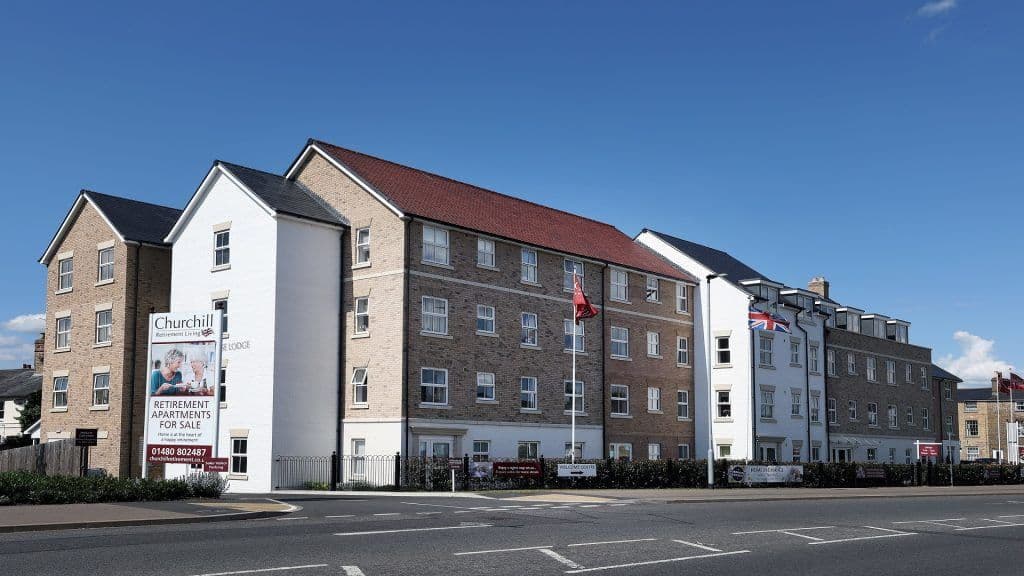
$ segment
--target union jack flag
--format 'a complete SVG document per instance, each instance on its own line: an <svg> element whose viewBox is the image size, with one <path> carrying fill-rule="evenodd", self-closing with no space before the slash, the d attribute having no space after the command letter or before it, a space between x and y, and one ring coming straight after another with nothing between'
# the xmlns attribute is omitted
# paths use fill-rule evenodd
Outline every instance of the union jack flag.
<svg viewBox="0 0 1024 576"><path fill-rule="evenodd" d="M763 330L790 333L789 322L780 316L774 315L769 312L763 312L751 307L749 310L749 328L752 330Z"/></svg>

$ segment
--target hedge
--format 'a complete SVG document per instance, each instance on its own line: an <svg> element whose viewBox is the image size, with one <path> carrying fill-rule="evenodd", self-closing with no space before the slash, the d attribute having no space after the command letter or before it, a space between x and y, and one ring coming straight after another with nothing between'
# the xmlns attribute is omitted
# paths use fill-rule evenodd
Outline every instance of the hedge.
<svg viewBox="0 0 1024 576"><path fill-rule="evenodd" d="M194 474L185 479L159 480L134 478L55 476L46 476L24 471L0 473L0 505L27 504L58 504L178 500L192 498L219 498L227 486L225 482L218 474Z"/></svg>

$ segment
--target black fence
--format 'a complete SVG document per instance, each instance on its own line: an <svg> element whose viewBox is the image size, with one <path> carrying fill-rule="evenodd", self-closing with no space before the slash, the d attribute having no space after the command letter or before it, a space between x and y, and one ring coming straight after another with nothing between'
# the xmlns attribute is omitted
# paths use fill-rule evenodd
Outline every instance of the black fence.
<svg viewBox="0 0 1024 576"><path fill-rule="evenodd" d="M529 461L529 466L539 470L539 475L512 477L497 476L491 469L496 462L516 462L499 460L482 467L467 456L453 459L414 457L402 457L398 455L332 456L278 456L274 463L274 486L280 490L374 490L451 491L454 483L455 490L515 490L548 488L707 488L706 460L578 460L577 463L595 464L596 477L561 478L557 473L558 465L569 460L541 458ZM787 486L831 488L848 487L950 485L950 470L949 464L922 462L915 464L830 463L793 463L803 466L802 481ZM959 485L1024 484L1024 468L1020 465L1000 464L959 464L952 467L953 483ZM763 465L769 463L719 460L714 465L715 486L719 488L744 488L751 484L728 482L728 468L734 465Z"/></svg>

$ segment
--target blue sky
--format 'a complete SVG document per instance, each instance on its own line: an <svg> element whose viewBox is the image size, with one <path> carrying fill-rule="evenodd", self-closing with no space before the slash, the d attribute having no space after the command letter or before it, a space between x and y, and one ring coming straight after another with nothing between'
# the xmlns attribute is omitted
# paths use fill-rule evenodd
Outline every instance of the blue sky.
<svg viewBox="0 0 1024 576"><path fill-rule="evenodd" d="M45 305L44 268L36 262L81 187L181 207L215 158L280 172L313 136L612 223L630 235L648 227L724 249L775 278L800 287L817 274L828 276L838 301L912 321L911 341L934 349L934 358L969 380L983 380L995 367L1024 364L1016 295L1023 282L1019 225L1024 146L1023 4L1011 1L919 0L883 2L585 2L301 3L240 2L139 4L34 2L5 5L0 25L0 168L4 175L0 262L0 367L30 361L29 343Z"/></svg>

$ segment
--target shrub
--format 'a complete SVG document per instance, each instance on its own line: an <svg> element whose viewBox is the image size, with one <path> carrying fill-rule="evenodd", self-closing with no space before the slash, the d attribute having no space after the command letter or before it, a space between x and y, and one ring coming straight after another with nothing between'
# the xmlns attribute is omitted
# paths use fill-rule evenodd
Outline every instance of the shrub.
<svg viewBox="0 0 1024 576"><path fill-rule="evenodd" d="M0 473L0 504L55 504L177 500L200 497L205 498L218 498L226 488L226 482L215 474L195 474L184 479L158 480L134 478L54 476L45 476L23 471Z"/></svg>

